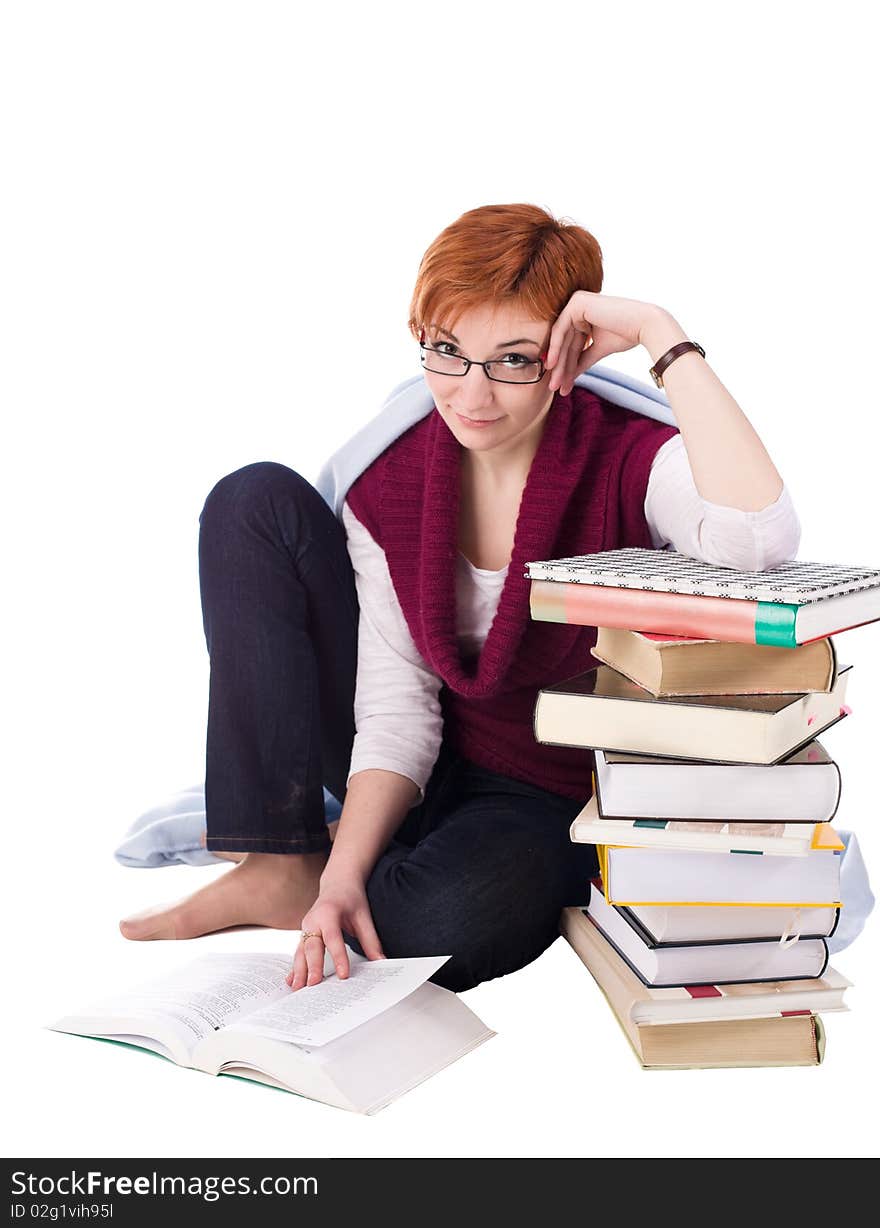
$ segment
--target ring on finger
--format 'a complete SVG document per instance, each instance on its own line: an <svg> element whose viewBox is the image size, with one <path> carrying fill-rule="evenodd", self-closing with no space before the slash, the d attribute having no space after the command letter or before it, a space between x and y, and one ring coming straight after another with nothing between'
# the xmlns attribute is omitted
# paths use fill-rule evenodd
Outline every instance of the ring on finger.
<svg viewBox="0 0 880 1228"><path fill-rule="evenodd" d="M303 930L301 933L301 937L300 941L305 943L305 940L309 938L316 937L322 940L322 934L318 931L311 931Z"/></svg>

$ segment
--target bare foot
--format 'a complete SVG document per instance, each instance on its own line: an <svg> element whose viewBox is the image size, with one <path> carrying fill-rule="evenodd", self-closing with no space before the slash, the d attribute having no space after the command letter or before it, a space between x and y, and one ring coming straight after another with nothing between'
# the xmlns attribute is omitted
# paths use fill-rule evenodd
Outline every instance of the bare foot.
<svg viewBox="0 0 880 1228"><path fill-rule="evenodd" d="M320 875L327 860L327 853L278 855L251 853L221 876L178 903L149 909L120 921L120 930L124 937L134 940L172 939L188 939L237 925L257 925L280 929L299 929L303 917L317 897Z"/></svg>

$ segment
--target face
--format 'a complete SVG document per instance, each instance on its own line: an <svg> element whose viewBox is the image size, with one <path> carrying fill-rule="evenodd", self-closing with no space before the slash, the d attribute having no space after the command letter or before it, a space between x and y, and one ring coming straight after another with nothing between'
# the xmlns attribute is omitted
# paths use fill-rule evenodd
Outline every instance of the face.
<svg viewBox="0 0 880 1228"><path fill-rule="evenodd" d="M504 383L489 379L482 367L472 365L464 376L447 375L425 370L423 374L440 414L460 444L469 450L508 452L527 447L539 438L555 393L548 390L549 373L545 372L539 382L522 384ZM425 343L450 355L460 355L474 360L509 359L515 362L537 359L547 348L553 321L538 321L511 309L486 306L473 309L461 315L455 323L454 335L436 325L425 326Z"/></svg>

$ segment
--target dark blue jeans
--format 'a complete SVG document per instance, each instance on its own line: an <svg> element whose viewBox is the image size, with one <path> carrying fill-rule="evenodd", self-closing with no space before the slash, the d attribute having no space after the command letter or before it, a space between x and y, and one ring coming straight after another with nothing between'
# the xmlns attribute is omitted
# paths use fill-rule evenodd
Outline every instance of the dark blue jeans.
<svg viewBox="0 0 880 1228"><path fill-rule="evenodd" d="M261 461L227 475L210 491L200 517L199 564L204 627L211 663L206 758L207 847L212 850L296 853L329 849L323 787L343 802L354 734L353 706L357 660L358 601L342 525L307 480L283 465ZM421 803L410 810L369 877L366 894L386 956L451 955L431 980L457 992L518 969L536 958L556 939L560 909L589 899L589 880L597 871L594 846L571 844L567 830L583 803L484 769L462 758L443 743ZM362 953L355 936L345 935L350 947Z"/></svg>

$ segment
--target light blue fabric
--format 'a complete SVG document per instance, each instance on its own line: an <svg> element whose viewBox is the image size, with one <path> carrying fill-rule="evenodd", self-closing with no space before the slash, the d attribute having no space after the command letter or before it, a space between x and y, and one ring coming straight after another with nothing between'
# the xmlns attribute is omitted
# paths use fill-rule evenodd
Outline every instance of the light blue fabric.
<svg viewBox="0 0 880 1228"><path fill-rule="evenodd" d="M828 941L829 952L832 954L849 946L862 930L875 904L874 896L871 890L866 867L855 834L834 828L846 847L841 855L840 888L842 906L836 930Z"/></svg>
<svg viewBox="0 0 880 1228"><path fill-rule="evenodd" d="M164 802L141 815L132 823L114 854L120 864L135 868L158 868L173 864L203 865L218 864L221 860L203 846L202 841L206 832L206 810L203 784L196 784L175 794ZM340 817L342 807L338 800L324 788L325 817L328 824Z"/></svg>

